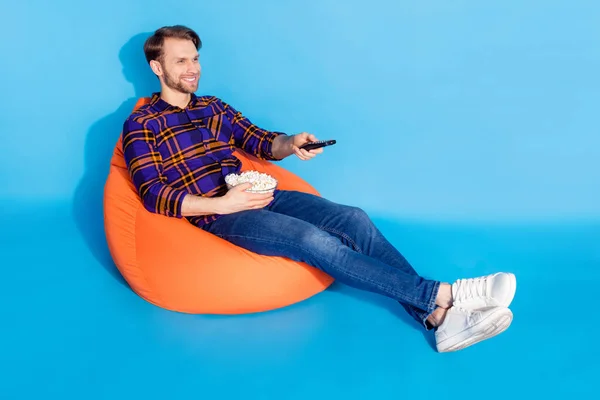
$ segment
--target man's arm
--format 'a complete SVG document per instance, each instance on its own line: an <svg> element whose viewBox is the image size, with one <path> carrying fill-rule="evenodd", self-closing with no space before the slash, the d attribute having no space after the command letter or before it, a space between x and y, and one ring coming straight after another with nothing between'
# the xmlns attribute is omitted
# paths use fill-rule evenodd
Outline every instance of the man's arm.
<svg viewBox="0 0 600 400"><path fill-rule="evenodd" d="M124 123L123 132L123 151L126 164L131 178L146 209L151 212L178 218L183 217L182 208L187 192L173 188L166 183L166 179L163 174L163 165L161 155L155 146L155 136L152 130L131 118Z"/></svg>
<svg viewBox="0 0 600 400"><path fill-rule="evenodd" d="M233 135L235 140L236 146L253 155L259 158L269 160L280 160L292 154L293 154L292 145L292 137L285 134L286 133L265 130L255 125L247 118L227 103L222 102L228 119L231 123L233 128Z"/></svg>
<svg viewBox="0 0 600 400"><path fill-rule="evenodd" d="M318 139L312 134L304 132L293 135L288 135L284 133L265 130L260 128L253 124L239 112L225 102L222 102L226 111L226 115L233 127L233 135L235 140L236 146L260 158L270 160L281 160L293 154L297 155L302 160L308 160L323 152L322 148L308 151L299 148L304 144Z"/></svg>
<svg viewBox="0 0 600 400"><path fill-rule="evenodd" d="M278 135L273 141L271 151L272 155L275 160L281 160L293 154L294 154L294 135Z"/></svg>
<svg viewBox="0 0 600 400"><path fill-rule="evenodd" d="M183 198L181 209L181 213L184 217L191 216L197 216L217 214L221 213L223 198L221 197L205 197L188 194Z"/></svg>

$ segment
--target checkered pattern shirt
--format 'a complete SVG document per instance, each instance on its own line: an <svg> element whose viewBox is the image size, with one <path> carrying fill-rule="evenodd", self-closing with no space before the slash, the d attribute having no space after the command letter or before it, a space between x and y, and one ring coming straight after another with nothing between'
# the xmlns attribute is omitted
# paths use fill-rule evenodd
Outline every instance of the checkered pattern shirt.
<svg viewBox="0 0 600 400"><path fill-rule="evenodd" d="M272 151L273 140L284 133L264 130L255 125L228 104L215 97L209 96L200 97L193 94L190 103L184 109L171 105L160 98L159 93L154 93L150 102L133 112L124 123L122 137L124 157L132 180L146 209L152 212L181 219L181 205L186 194L210 197L224 195L227 190L224 178L227 174L240 172L241 162L232 153L237 147L261 159L275 160ZM219 215L185 217L193 224L199 226L217 219Z"/></svg>

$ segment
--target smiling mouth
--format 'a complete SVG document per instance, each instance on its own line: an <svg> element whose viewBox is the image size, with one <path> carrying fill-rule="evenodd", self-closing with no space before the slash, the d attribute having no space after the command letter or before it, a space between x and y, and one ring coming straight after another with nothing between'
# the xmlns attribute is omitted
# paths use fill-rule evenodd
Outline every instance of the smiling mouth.
<svg viewBox="0 0 600 400"><path fill-rule="evenodd" d="M190 78L181 78L185 81L190 83L194 83L197 79L197 77L192 77Z"/></svg>

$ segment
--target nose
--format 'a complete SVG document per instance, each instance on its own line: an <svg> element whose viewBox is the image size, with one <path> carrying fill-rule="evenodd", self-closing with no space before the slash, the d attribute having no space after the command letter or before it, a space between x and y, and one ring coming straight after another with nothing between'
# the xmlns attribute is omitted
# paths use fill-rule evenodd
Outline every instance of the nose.
<svg viewBox="0 0 600 400"><path fill-rule="evenodd" d="M200 64L201 63L192 61L193 62L188 63L187 68L187 73L191 73L195 74L200 72L201 68Z"/></svg>

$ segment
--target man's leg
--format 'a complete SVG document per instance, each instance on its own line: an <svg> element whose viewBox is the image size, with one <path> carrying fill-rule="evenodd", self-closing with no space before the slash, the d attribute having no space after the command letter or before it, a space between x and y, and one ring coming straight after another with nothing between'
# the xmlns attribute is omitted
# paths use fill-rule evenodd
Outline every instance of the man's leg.
<svg viewBox="0 0 600 400"><path fill-rule="evenodd" d="M494 336L506 330L512 320L512 314L507 307L514 293L497 284L501 279L466 280L457 286L458 297L454 296L455 286L443 285L438 281L425 279L355 250L360 248L358 242L348 235L335 235L301 219L264 209L243 212L221 216L218 220L206 225L204 229L239 246L259 254L285 257L306 263L324 271L340 282L356 288L384 295L419 310L432 317L436 316L442 319L439 324L435 324L438 351L442 352L458 350ZM281 209L277 202L285 198L280 191L268 208ZM450 307L457 299L461 299L461 304ZM480 303L486 307L477 308Z"/></svg>
<svg viewBox="0 0 600 400"><path fill-rule="evenodd" d="M421 310L427 314L434 311L440 282L426 279L398 268L393 267L374 258L353 250L344 244L336 237L308 222L289 216L266 210L251 210L222 216L217 220L203 227L207 231L212 233L241 247L262 255L281 256L306 263L322 270L340 282L356 288L380 294Z"/></svg>
<svg viewBox="0 0 600 400"><path fill-rule="evenodd" d="M297 218L307 222L337 237L347 246L359 253L372 257L385 264L398 269L409 275L420 276L405 258L384 236L372 222L366 213L359 208L335 203L324 198L300 192L290 191L279 191L275 199L267 208L268 210ZM401 301L400 303L411 316L427 328L426 320L431 313Z"/></svg>
<svg viewBox="0 0 600 400"><path fill-rule="evenodd" d="M452 351L460 349L496 335L508 328L512 319L512 314L508 307L513 297L517 285L513 274L500 273L484 277L460 280L451 285L442 282L438 286L438 295L436 302L441 308L424 309L417 305L397 299L407 311L411 315L428 329L427 321L436 329L436 339L439 351ZM279 191L267 209L305 221L337 238L355 253L367 256L417 279L422 279L403 256L389 243L364 212L358 208L334 203L320 197L292 191Z"/></svg>

